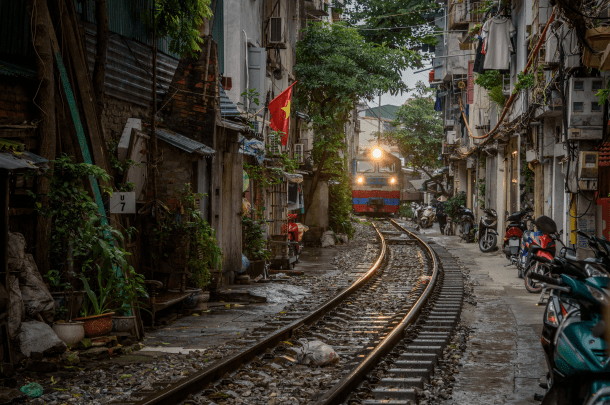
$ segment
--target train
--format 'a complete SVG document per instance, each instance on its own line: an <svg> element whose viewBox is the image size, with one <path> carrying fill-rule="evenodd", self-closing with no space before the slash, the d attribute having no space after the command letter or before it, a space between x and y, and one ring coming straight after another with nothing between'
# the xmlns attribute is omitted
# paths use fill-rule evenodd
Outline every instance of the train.
<svg viewBox="0 0 610 405"><path fill-rule="evenodd" d="M363 214L375 216L392 215L399 211L402 182L401 159L379 148L372 149L372 151L368 150L356 157L353 161L353 183L352 188L353 212L357 214Z"/></svg>

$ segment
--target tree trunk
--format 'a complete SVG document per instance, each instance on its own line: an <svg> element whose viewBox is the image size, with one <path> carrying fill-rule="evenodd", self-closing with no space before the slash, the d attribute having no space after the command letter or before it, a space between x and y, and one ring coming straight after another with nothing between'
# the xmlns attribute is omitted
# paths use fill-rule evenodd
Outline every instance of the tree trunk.
<svg viewBox="0 0 610 405"><path fill-rule="evenodd" d="M312 202L319 179L321 175L324 164L328 157L328 152L326 149L322 154L322 155L319 161L318 166L311 185L308 196L306 200L306 205L304 215L306 216L308 212Z"/></svg>
<svg viewBox="0 0 610 405"><path fill-rule="evenodd" d="M109 28L107 4L107 0L97 0L96 5L96 21L97 25L96 44L96 51L93 75L93 89L97 105L97 114L102 115L104 104L104 87L107 62L107 55L109 43Z"/></svg>
<svg viewBox="0 0 610 405"><path fill-rule="evenodd" d="M53 53L49 34L51 27L46 0L28 0L28 9L32 23L33 43L36 54L35 58L38 78L40 85L35 101L39 108L39 117L41 121L38 126L39 142L39 154L50 161L56 158L56 121ZM39 215L36 232L36 261L41 274L46 274L49 270L49 258L47 250L48 244L48 236L50 229L51 221ZM37 192L43 196L42 204L46 204L46 195L49 191L50 181L46 176L39 176L37 183ZM52 172L52 163L49 168Z"/></svg>

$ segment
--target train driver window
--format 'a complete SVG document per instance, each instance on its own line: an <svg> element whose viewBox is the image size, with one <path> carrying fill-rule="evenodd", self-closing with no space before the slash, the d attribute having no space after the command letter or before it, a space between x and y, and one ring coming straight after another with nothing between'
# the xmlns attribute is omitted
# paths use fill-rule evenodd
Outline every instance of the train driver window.
<svg viewBox="0 0 610 405"><path fill-rule="evenodd" d="M394 173L395 171L395 163L391 163L387 164L380 163L379 168L379 172L384 173Z"/></svg>
<svg viewBox="0 0 610 405"><path fill-rule="evenodd" d="M357 163L356 171L359 173L363 173L374 172L375 170L374 164L373 164L369 161L362 161L358 160Z"/></svg>

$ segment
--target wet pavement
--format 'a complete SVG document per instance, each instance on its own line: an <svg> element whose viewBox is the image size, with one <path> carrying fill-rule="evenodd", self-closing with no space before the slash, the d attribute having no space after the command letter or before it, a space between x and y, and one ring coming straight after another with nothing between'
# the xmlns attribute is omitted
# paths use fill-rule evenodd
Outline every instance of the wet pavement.
<svg viewBox="0 0 610 405"><path fill-rule="evenodd" d="M498 252L482 253L475 243L466 244L456 236L443 236L439 232L437 223L433 228L419 232L431 240L443 246L465 266L473 286L476 305L464 304L462 320L466 325L473 329L454 384L452 398L442 403L447 404L471 404L475 405L504 404L540 404L534 400L534 393L543 393L543 389L538 385L547 370L540 342L540 336L544 306L536 306L540 295L528 293L525 289L523 280L518 278L516 267L512 266L505 267L508 262L504 256Z"/></svg>
<svg viewBox="0 0 610 405"><path fill-rule="evenodd" d="M275 281L268 283L259 283L248 285L232 285L223 290L225 296L235 295L235 299L223 302L210 303L209 312L205 312L198 316L186 316L163 328L147 333L144 343L145 347L138 353L140 356L153 355L157 353L185 353L196 350L201 350L238 340L246 333L264 325L269 316L281 312L287 304L300 301L313 292L305 286L293 285L285 281ZM338 273L336 266L331 265L333 258L340 252L349 248L349 244L326 249L316 248L305 248L295 269L304 272L309 276L327 277ZM267 297L267 303L248 303L241 298L248 294Z"/></svg>

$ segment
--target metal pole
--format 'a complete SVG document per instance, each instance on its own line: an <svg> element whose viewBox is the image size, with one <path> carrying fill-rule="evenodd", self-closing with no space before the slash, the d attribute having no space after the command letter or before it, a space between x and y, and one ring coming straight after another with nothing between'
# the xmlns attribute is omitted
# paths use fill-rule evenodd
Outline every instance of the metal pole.
<svg viewBox="0 0 610 405"><path fill-rule="evenodd" d="M157 185L157 161L158 155L156 131L157 96L157 89L156 91L157 83L157 55L156 34L155 5L155 1L153 1L153 8L152 17L153 21L152 40L152 53L153 51L152 60L153 81L152 88L152 121L151 128L152 150L152 170L154 209L154 217L158 220Z"/></svg>

